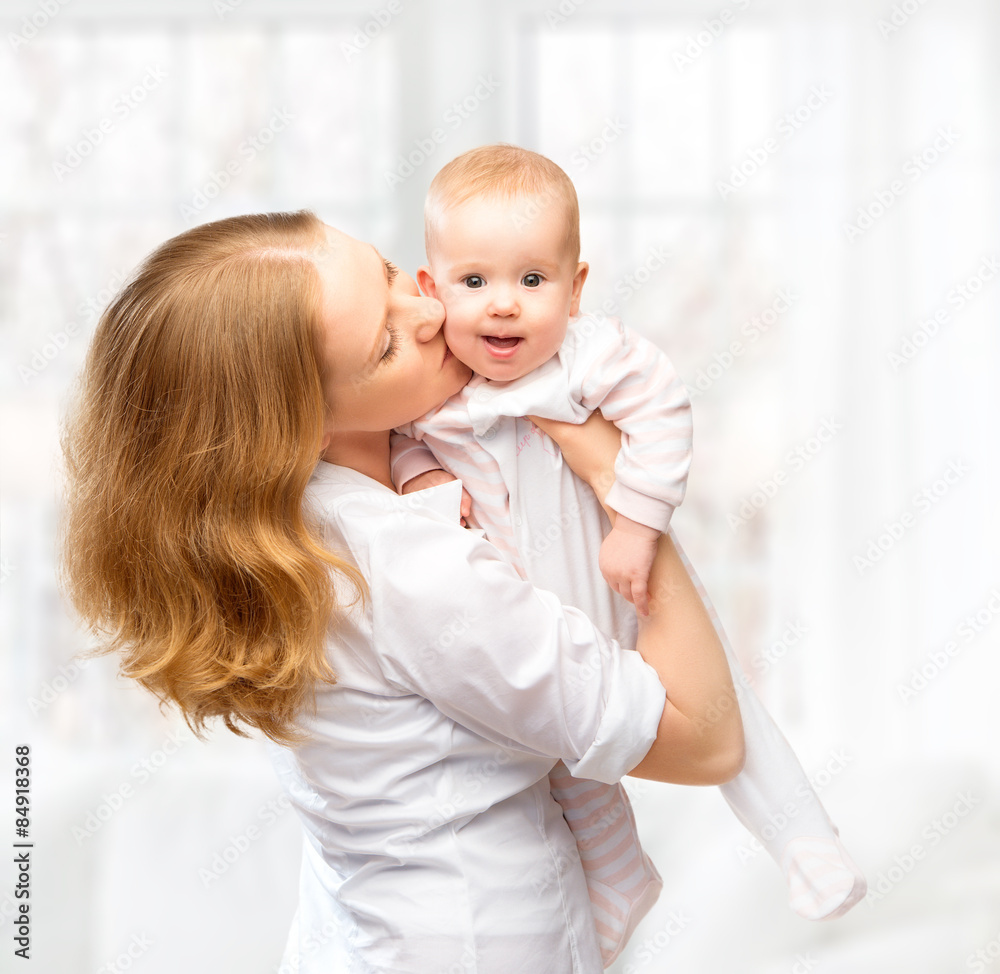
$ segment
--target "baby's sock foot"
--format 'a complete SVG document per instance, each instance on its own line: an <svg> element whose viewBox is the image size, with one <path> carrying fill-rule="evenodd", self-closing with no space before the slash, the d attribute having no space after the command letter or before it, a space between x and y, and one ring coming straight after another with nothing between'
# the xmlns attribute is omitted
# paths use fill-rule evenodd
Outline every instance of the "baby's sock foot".
<svg viewBox="0 0 1000 974"><path fill-rule="evenodd" d="M626 893L588 876L588 887L598 942L601 950L604 969L609 967L621 954L638 925L657 901L662 888L662 880L652 863L647 861L648 871L637 887Z"/></svg>
<svg viewBox="0 0 1000 974"><path fill-rule="evenodd" d="M815 920L832 919L843 915L864 897L868 887L865 878L838 838L798 837L789 842L780 861L790 890L790 907L804 918Z"/></svg>

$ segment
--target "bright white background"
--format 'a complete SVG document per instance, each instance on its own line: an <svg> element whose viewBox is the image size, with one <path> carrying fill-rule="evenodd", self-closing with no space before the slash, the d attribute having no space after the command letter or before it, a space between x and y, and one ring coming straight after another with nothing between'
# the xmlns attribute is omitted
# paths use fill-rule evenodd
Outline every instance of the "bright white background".
<svg viewBox="0 0 1000 974"><path fill-rule="evenodd" d="M1000 476L995 445L1000 363L999 6L986 0L807 2L569 2L375 2L5 0L0 48L0 429L2 433L0 731L0 845L12 840L13 744L33 747L33 960L11 958L12 867L0 867L0 969L86 974L102 970L273 973L295 903L299 836L258 743L219 733L203 745L101 660L81 669L71 658L87 645L60 603L53 575L58 416L101 308L125 274L154 246L192 223L241 212L307 207L413 270L422 260L421 204L429 179L444 162L477 143L512 140L553 156L577 183L582 205L587 308L607 303L666 350L695 396L696 450L687 499L675 523L759 692L789 736L878 895L838 922L812 925L788 912L778 869L764 856L746 856L746 837L717 792L630 782L638 820L667 888L615 971L759 974L1000 971L1000 805L997 751Z"/></svg>

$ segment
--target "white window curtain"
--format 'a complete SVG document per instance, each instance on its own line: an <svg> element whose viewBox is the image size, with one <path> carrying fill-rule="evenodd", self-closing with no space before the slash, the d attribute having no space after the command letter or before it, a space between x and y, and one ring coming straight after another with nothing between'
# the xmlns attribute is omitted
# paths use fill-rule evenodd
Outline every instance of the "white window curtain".
<svg viewBox="0 0 1000 974"><path fill-rule="evenodd" d="M583 306L611 311L662 345L693 392L696 460L675 527L714 599L748 674L812 772L843 748L853 765L829 794L835 818L847 817L872 877L964 786L984 796L996 774L1000 522L995 417L1000 414L1000 226L999 7L988 0L828 2L573 0L459 3L455 0L344 2L78 0L57 6L18 1L5 8L0 77L0 290L2 462L0 473L0 707L4 741L32 740L51 766L48 828L73 877L58 903L60 917L93 904L49 944L61 972L95 970L126 947L155 902L163 913L159 944L176 928L178 897L208 918L189 944L148 950L145 970L192 969L274 970L294 895L295 822L281 817L244 882L213 893L197 873L277 792L259 752L219 734L209 747L185 746L143 790L129 769L160 751L176 724L139 691L116 682L111 660L80 667L71 660L87 643L60 602L54 576L59 417L102 306L145 252L190 224L238 212L308 207L413 270L423 261L422 199L434 171L459 152L486 141L517 141L555 158L580 191L584 258L592 265ZM853 930L875 939L856 957L844 925L826 947L829 970L955 970L989 941L982 924L963 927L933 899L945 857ZM718 941L718 915L680 937L647 970L792 970L795 936L763 935L732 898L720 906L750 966L741 967ZM171 872L144 831L159 800L185 803L205 818L173 820L198 853ZM654 786L635 789L637 815L653 831L663 809L693 830L707 797L667 798ZM678 890L747 880L724 854L678 866ZM73 833L121 783L136 786L134 803L86 840ZM164 887L134 898L133 845ZM242 930L255 916L270 945L262 952L211 929ZM957 859L976 860L973 827L948 839ZM884 947L914 917L926 919L910 949ZM992 904L1000 900L994 873L972 885ZM908 807L870 814L896 794L909 795ZM263 876L282 900L253 897ZM232 789L223 803L208 781ZM188 834L200 821L211 838Z"/></svg>

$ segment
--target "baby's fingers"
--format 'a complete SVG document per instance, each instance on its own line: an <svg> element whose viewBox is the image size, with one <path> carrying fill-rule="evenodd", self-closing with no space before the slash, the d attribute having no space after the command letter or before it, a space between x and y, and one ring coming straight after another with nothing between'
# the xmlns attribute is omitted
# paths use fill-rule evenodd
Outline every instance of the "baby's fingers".
<svg viewBox="0 0 1000 974"><path fill-rule="evenodd" d="M628 600L634 604L638 612L643 616L649 616L649 603L648 588L644 580L635 580L631 583L630 590L630 596L627 596Z"/></svg>
<svg viewBox="0 0 1000 974"><path fill-rule="evenodd" d="M633 601L632 588L627 578L610 575L605 575L605 579L612 591L619 595L631 603Z"/></svg>

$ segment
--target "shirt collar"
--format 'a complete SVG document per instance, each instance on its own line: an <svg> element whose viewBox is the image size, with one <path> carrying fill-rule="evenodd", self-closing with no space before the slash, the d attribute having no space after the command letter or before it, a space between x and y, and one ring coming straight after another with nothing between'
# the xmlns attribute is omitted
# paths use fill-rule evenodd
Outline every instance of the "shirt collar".
<svg viewBox="0 0 1000 974"><path fill-rule="evenodd" d="M354 469L319 460L310 482L334 485L355 490L365 489L377 491L381 494L378 504L384 505L386 510L413 511L431 511L457 523L461 517L461 481L455 480L447 483L402 495L397 494L378 481Z"/></svg>

